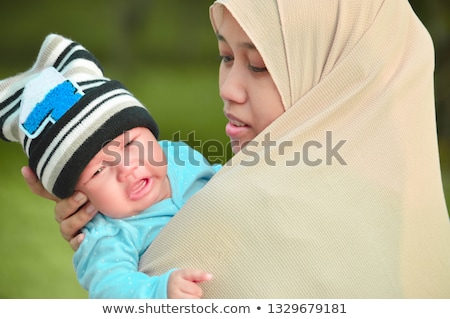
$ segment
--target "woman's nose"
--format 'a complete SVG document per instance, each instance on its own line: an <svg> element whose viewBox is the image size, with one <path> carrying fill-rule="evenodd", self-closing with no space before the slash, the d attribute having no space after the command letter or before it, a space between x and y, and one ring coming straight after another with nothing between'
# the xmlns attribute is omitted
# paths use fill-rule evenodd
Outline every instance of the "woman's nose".
<svg viewBox="0 0 450 319"><path fill-rule="evenodd" d="M240 104L244 103L246 100L246 81L244 76L245 74L236 63L232 66L221 66L219 73L219 91L221 97L223 101Z"/></svg>

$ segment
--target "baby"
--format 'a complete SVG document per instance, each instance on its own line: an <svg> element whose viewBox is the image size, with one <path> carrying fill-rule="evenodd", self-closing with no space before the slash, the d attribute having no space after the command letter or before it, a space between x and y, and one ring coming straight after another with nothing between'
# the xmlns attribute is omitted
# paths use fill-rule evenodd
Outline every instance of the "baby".
<svg viewBox="0 0 450 319"><path fill-rule="evenodd" d="M158 126L145 107L120 83L104 77L101 66L94 56L79 44L56 34L50 34L45 39L35 63L30 70L0 82L0 137L7 141L20 142L29 159L29 164L47 190L60 198L67 198L75 191L82 191L100 212L84 228L85 239L74 255L74 264L78 279L82 286L89 291L89 298L201 298L203 289L197 284L211 279L211 274L197 269L171 269L160 275L151 277L138 271L139 259L161 230L193 194L202 188L222 166L209 164L201 154L182 142L158 141Z"/></svg>

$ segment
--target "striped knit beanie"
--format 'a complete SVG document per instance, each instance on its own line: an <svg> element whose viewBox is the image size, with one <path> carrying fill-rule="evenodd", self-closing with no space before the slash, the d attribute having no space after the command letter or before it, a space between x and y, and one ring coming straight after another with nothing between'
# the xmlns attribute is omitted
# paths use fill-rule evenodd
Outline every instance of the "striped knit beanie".
<svg viewBox="0 0 450 319"><path fill-rule="evenodd" d="M61 198L70 197L83 170L89 162L102 148L107 143L126 131L136 127L147 127L158 139L158 127L146 108L119 82L104 77L102 69L96 58L80 44L56 34L50 34L44 40L35 63L30 70L12 77L0 81L0 136L4 141L20 142L29 159L29 165L48 191Z"/></svg>

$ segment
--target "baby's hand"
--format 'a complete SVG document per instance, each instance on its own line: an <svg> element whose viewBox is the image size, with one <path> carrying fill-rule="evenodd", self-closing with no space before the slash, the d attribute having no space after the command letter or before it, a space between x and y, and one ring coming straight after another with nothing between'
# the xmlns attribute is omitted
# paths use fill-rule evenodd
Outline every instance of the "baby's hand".
<svg viewBox="0 0 450 319"><path fill-rule="evenodd" d="M198 299L202 297L203 293L202 289L196 284L198 283L207 281L212 278L212 275L204 271L191 269L179 269L172 272L169 278L168 287L168 298L173 299Z"/></svg>

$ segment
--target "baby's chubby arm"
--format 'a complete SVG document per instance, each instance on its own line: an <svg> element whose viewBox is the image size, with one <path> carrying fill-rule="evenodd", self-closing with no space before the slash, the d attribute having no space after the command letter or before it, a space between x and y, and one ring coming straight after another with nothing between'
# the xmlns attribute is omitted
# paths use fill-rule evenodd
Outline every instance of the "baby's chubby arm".
<svg viewBox="0 0 450 319"><path fill-rule="evenodd" d="M127 223L121 223L119 227L112 225L102 215L98 215L84 228L85 239L74 255L74 264L79 282L89 293L89 298L143 298L148 299L183 298L200 298L203 290L196 284L210 279L211 275L203 271L188 269L172 269L158 276L150 276L138 271L139 253L139 235L133 227L127 227Z"/></svg>

